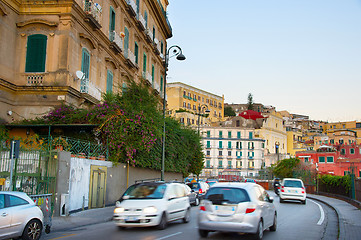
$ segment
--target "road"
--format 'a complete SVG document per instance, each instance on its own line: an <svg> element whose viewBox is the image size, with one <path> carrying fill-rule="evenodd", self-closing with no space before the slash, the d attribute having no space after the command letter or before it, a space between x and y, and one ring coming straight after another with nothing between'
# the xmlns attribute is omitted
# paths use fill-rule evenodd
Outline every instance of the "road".
<svg viewBox="0 0 361 240"><path fill-rule="evenodd" d="M263 240L287 240L291 239L295 240L299 239L302 240L306 239L311 240L326 239L328 240L337 239L337 218L334 210L320 203L313 200L307 199L307 204L303 205L297 202L293 202L279 203L279 198L270 191L270 195L275 197L274 203L278 212L278 227L276 232L265 231ZM165 230L158 230L154 228L128 228L124 230L120 230L111 222L92 225L60 232L53 232L47 235L43 235L42 240L49 240L61 239L68 240L90 240L94 239L109 240L117 240L122 239L133 240L181 240L200 239L198 232L196 223L198 207L192 207L191 218L191 222L186 224L181 221L177 221L169 224ZM208 239L220 239L224 240L233 239L252 239L252 236L233 233L222 233L216 232L209 234Z"/></svg>

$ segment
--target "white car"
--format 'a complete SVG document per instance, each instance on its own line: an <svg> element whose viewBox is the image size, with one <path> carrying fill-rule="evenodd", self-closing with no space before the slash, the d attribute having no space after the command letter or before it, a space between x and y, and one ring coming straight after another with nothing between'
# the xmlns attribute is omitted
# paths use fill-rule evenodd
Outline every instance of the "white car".
<svg viewBox="0 0 361 240"><path fill-rule="evenodd" d="M146 182L144 183L134 184L127 189L119 201L116 202L113 219L114 223L121 229L125 227L139 227L156 226L160 229L166 228L168 222L182 219L184 223L190 222L190 204L186 189L184 184L176 183L152 182Z"/></svg>
<svg viewBox="0 0 361 240"><path fill-rule="evenodd" d="M42 233L43 225L43 214L41 210L32 200L27 194L22 192L4 191L0 191L0 239L5 239L22 237L22 239L27 240L36 240L40 239Z"/></svg>
<svg viewBox="0 0 361 240"><path fill-rule="evenodd" d="M306 204L306 190L304 186L303 182L301 179L291 178L286 178L282 180L281 185L279 191L280 203L283 203L285 199L286 200L297 200L301 201L302 204Z"/></svg>
<svg viewBox="0 0 361 240"><path fill-rule="evenodd" d="M264 230L269 229L272 231L276 231L277 225L277 212L273 202L273 198L268 195L264 188L257 184L253 183L240 183L232 182L230 183L216 183L209 189L201 202L198 215L198 229L201 237L207 237L209 232L219 231L222 232L234 232L254 234L254 238L259 240L262 239Z"/></svg>

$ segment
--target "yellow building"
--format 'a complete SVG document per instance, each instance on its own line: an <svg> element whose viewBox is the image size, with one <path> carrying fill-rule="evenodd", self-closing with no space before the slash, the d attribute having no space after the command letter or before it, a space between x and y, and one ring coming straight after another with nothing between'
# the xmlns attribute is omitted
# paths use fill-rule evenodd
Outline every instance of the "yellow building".
<svg viewBox="0 0 361 240"><path fill-rule="evenodd" d="M330 136L330 134L332 134L336 131L344 131L348 130L352 131L356 133L356 140L357 144L361 144L361 122L353 121L347 121L347 122L327 123L323 123L322 128L324 133Z"/></svg>
<svg viewBox="0 0 361 240"><path fill-rule="evenodd" d="M193 126L202 125L208 125L213 122L223 121L224 117L224 96L219 96L191 86L183 83L177 82L172 83L167 83L167 104L168 114L180 120L180 122L189 125L195 125ZM207 109L209 113L206 112Z"/></svg>
<svg viewBox="0 0 361 240"><path fill-rule="evenodd" d="M117 0L113 1L99 0L74 0L43 1L4 0L0 2L0 107L0 119L6 122L10 122L24 118L33 118L46 113L53 107L65 103L78 107L91 106L101 101L101 94L119 89L126 88L126 80L143 81L153 88L161 100L165 71L163 62L166 51L166 40L172 36L172 30L167 18L166 11L169 0Z"/></svg>
<svg viewBox="0 0 361 240"><path fill-rule="evenodd" d="M303 151L307 150L307 149L304 144L302 133L301 131L297 129L292 129L294 130L287 130L287 150L288 154L292 157L295 157L297 151Z"/></svg>

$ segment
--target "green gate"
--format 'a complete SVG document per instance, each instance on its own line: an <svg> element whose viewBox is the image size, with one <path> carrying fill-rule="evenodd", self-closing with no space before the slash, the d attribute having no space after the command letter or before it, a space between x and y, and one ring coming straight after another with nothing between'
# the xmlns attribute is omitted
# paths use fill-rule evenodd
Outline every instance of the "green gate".
<svg viewBox="0 0 361 240"><path fill-rule="evenodd" d="M11 190L24 192L30 195L39 194L46 194L53 193L54 196L56 185L56 177L58 169L57 152L49 150L41 145L34 145L29 147L28 143L20 142L20 150L19 157L14 160L14 164L12 186L10 186L10 170L11 166L10 153L10 139L0 139L0 179L2 179L0 187L1 190Z"/></svg>

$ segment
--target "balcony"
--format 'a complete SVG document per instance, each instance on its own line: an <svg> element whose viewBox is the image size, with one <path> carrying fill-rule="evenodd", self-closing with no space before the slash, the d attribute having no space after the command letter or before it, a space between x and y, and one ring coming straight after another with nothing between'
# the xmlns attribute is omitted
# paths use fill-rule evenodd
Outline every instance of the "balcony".
<svg viewBox="0 0 361 240"><path fill-rule="evenodd" d="M152 84L152 75L148 72L144 72L143 70L142 75L143 79L145 79L148 85L151 86Z"/></svg>
<svg viewBox="0 0 361 240"><path fill-rule="evenodd" d="M154 52L158 55L159 55L161 51L160 52L159 40L156 38L155 37L153 42Z"/></svg>
<svg viewBox="0 0 361 240"><path fill-rule="evenodd" d="M86 93L90 95L96 99L100 101L101 99L101 90L96 87L88 78L84 78L86 79L82 79L80 83L80 92L82 93Z"/></svg>
<svg viewBox="0 0 361 240"><path fill-rule="evenodd" d="M248 156L248 159L254 159L254 156Z"/></svg>
<svg viewBox="0 0 361 240"><path fill-rule="evenodd" d="M136 17L137 13L137 6L135 2L133 1L135 0L126 0L126 1L128 5L126 8L130 15L134 17Z"/></svg>
<svg viewBox="0 0 361 240"><path fill-rule="evenodd" d="M85 21L89 23L92 27L94 29L99 29L101 28L100 21L102 10L101 6L97 3L96 3L89 1L85 1L84 8L84 10L86 14Z"/></svg>
<svg viewBox="0 0 361 240"><path fill-rule="evenodd" d="M138 64L136 62L136 58L133 52L129 49L125 51L124 52L124 56L125 56L127 60L127 64L131 67L134 68L138 68Z"/></svg>
<svg viewBox="0 0 361 240"><path fill-rule="evenodd" d="M147 39L148 43L152 43L153 41L153 34L151 30L150 29L146 29L145 31L146 37L146 41Z"/></svg>
<svg viewBox="0 0 361 240"><path fill-rule="evenodd" d="M43 86L43 82L45 79L45 74L43 73L33 73L31 74L26 74L26 78L27 84L25 85L30 86Z"/></svg>
<svg viewBox="0 0 361 240"><path fill-rule="evenodd" d="M109 37L111 42L110 47L115 53L121 53L123 50L123 43L122 38L119 34L114 31L113 31L111 32L110 33L110 37Z"/></svg>
<svg viewBox="0 0 361 240"><path fill-rule="evenodd" d="M146 22L143 16L144 15L139 14L138 16L138 20L137 24L139 29L142 31L144 31L146 28Z"/></svg>
<svg viewBox="0 0 361 240"><path fill-rule="evenodd" d="M153 82L153 87L154 91L155 91L162 96L162 90L161 92L160 87L158 83L157 82Z"/></svg>

